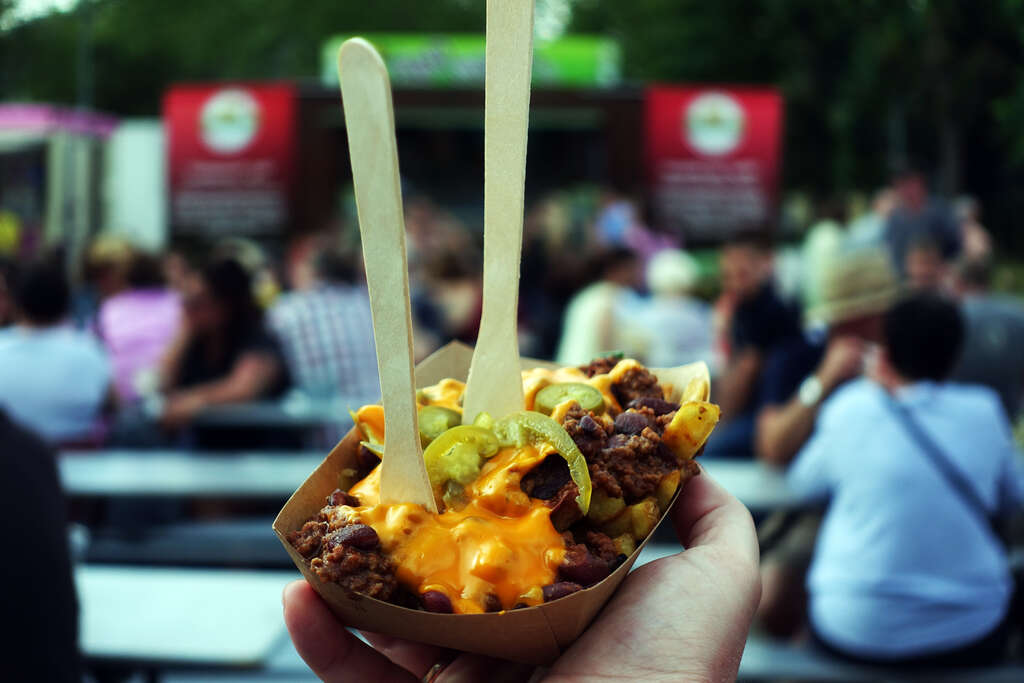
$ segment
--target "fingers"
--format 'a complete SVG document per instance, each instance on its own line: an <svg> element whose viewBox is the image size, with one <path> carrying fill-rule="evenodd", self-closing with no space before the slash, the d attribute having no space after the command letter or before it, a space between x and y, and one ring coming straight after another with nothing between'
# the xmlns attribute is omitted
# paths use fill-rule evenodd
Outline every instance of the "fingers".
<svg viewBox="0 0 1024 683"><path fill-rule="evenodd" d="M417 677L422 678L434 664L443 659L451 659L453 655L439 647L413 642L387 635L363 631L362 634L376 650L380 652L393 662L410 672Z"/></svg>
<svg viewBox="0 0 1024 683"><path fill-rule="evenodd" d="M674 525L680 541L686 548L708 545L734 553L756 566L759 559L759 552L755 530L749 512L738 500L719 485L702 467L700 476L690 478L671 513Z"/></svg>
<svg viewBox="0 0 1024 683"><path fill-rule="evenodd" d="M414 675L391 661L387 657L361 642L340 623L305 580L299 580L286 585L283 596L285 622L298 653L317 676L328 683L363 680L374 681L415 681Z"/></svg>

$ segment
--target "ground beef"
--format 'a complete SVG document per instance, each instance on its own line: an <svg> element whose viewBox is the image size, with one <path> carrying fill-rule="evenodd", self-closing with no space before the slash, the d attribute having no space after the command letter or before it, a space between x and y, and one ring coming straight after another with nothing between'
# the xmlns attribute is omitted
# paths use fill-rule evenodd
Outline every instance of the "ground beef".
<svg viewBox="0 0 1024 683"><path fill-rule="evenodd" d="M563 426L573 440L579 448L588 462L591 462L606 445L609 435L600 421L594 418L594 414L582 410L578 405L574 405L566 414Z"/></svg>
<svg viewBox="0 0 1024 683"><path fill-rule="evenodd" d="M583 533L583 542L593 554L610 565L617 561L619 554L615 548L613 540L605 533L593 530L588 530Z"/></svg>
<svg viewBox="0 0 1024 683"><path fill-rule="evenodd" d="M324 521L314 520L305 523L300 530L291 532L287 536L288 542L294 547L299 554L308 559L313 556L319 553L321 546L323 536L329 526Z"/></svg>
<svg viewBox="0 0 1024 683"><path fill-rule="evenodd" d="M583 372L590 378L596 375L609 373L620 360L613 356L595 359L590 363L579 368Z"/></svg>
<svg viewBox="0 0 1024 683"><path fill-rule="evenodd" d="M634 367L627 370L619 381L611 384L611 391L621 406L625 406L636 399L647 397L664 399L664 393L656 377L645 368Z"/></svg>
<svg viewBox="0 0 1024 683"><path fill-rule="evenodd" d="M308 522L299 530L288 534L288 542L304 557L310 560L310 567L322 581L335 583L348 590L386 601L394 601L398 587L394 564L380 551L378 534L368 525L348 521L350 511L342 510L340 506L358 505L358 499L340 490L336 490L327 497L327 506L320 510L316 518Z"/></svg>
<svg viewBox="0 0 1024 683"><path fill-rule="evenodd" d="M550 516L552 524L557 531L564 531L576 522L584 517L577 501L579 490L574 481L568 481L548 502L548 506L552 508Z"/></svg>
<svg viewBox="0 0 1024 683"><path fill-rule="evenodd" d="M678 463L669 449L662 444L660 437L652 428L646 428L638 435L615 434L608 441L607 445L590 464L591 477L594 486L600 486L609 496L624 497L628 504L636 502L654 493L663 476L678 467ZM609 476L617 486L610 486Z"/></svg>
<svg viewBox="0 0 1024 683"><path fill-rule="evenodd" d="M311 561L310 566L322 581L336 583L347 590L389 602L398 587L394 564L378 549L364 550L345 544L339 544Z"/></svg>

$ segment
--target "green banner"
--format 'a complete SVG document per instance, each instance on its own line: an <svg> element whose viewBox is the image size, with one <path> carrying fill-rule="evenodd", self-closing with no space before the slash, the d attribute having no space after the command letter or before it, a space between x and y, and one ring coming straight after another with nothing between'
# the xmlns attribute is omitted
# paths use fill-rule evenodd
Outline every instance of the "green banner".
<svg viewBox="0 0 1024 683"><path fill-rule="evenodd" d="M485 73L485 37L477 34L398 34L370 33L360 35L372 43L385 59L393 85L400 86L443 88L482 85ZM542 87L613 87L621 82L621 56L617 43L610 38L586 35L569 35L552 41L536 42L534 48L533 84ZM325 86L337 87L337 53L341 43L353 36L346 35L329 38L323 46L321 80Z"/></svg>

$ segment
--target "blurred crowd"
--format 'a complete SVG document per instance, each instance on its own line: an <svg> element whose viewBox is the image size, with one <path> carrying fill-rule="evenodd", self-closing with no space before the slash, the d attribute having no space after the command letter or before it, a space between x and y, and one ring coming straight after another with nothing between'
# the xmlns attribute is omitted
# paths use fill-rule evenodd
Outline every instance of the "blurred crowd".
<svg viewBox="0 0 1024 683"><path fill-rule="evenodd" d="M657 368L704 360L710 367L722 418L704 457L755 459L785 469L792 489L832 500L826 511L761 519L764 594L758 621L777 636L809 631L823 646L847 657L877 661L983 662L1005 642L1013 592L1005 546L989 522L1022 501L1011 426L1019 417L1024 366L1024 308L1018 299L992 292L993 248L976 203L967 199L951 204L930 194L924 173L908 168L896 174L865 211L848 217L838 202L823 202L798 243L774 245L767 230L737 235L714 251L687 252L677 237L648 228L640 204L611 190L558 192L534 204L526 215L520 293L520 347L523 355L578 365L607 352L621 352ZM295 238L282 248L241 239L177 242L155 254L108 235L95 239L80 264L57 252L30 261L0 261L0 408L11 420L60 448L176 446L205 450L302 446L295 435L270 425L226 426L202 420L219 406L279 403L296 394L350 408L380 396L371 318L354 225ZM407 201L408 254L417 359L450 340L474 341L481 311L481 238L453 213L422 196Z"/></svg>

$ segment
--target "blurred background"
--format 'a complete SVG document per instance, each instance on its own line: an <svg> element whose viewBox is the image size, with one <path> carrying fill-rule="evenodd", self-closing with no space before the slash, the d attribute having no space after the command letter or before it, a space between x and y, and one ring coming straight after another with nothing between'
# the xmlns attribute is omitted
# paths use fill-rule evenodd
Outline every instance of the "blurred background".
<svg viewBox="0 0 1024 683"><path fill-rule="evenodd" d="M96 680L307 679L283 632L277 590L295 570L268 526L283 502L352 424L348 411L379 398L379 389L335 60L341 41L362 34L382 51L392 79L407 229L418 360L452 339L472 344L479 320L482 234L484 1L452 0L341 3L277 0L0 0L0 410L12 500L67 499L67 515L43 505L51 530L70 522L70 555L38 535L24 541L75 576L46 603L66 617L67 659ZM573 365L616 350L654 366L708 361L728 420L709 448L710 468L761 520L801 502L780 469L790 459L757 434L759 416L791 398L825 351L788 353L786 343L849 318L842 305L890 282L962 303L968 336L956 379L988 386L999 394L1003 423L1019 424L1024 328L1024 233L1016 223L1024 210L1024 2L861 1L537 0L519 328L521 354ZM748 679L843 678L830 663L766 637L750 646L740 675ZM886 264L842 270L850 253L884 252ZM858 375L868 348L836 376L836 384ZM26 476L26 453L57 463ZM782 374L766 373L776 352L791 361ZM889 299L853 317L885 314ZM652 555L672 552L667 534ZM13 519L8 533L26 535L24 525Z"/></svg>

